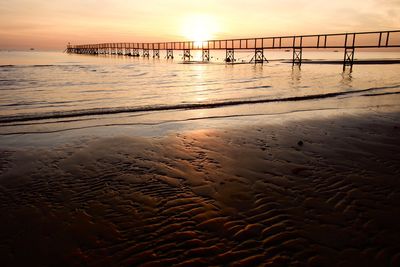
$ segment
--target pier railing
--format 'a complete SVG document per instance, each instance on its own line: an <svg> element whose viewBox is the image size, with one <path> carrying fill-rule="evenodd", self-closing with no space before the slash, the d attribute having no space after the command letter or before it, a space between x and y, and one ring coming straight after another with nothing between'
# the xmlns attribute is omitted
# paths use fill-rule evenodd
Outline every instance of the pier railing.
<svg viewBox="0 0 400 267"><path fill-rule="evenodd" d="M137 42L123 43L107 43L76 45L67 45L67 53L90 54L112 54L132 56L139 56L150 57L150 51L153 51L153 57L160 57L159 51L164 49L167 53L167 58L173 58L173 51L180 50L184 51L183 56L184 61L191 59L190 51L195 50L199 50L203 51L203 61L208 61L210 58L210 50L226 50L226 55L225 62L230 63L235 63L234 50L254 50L254 56L251 61L257 64L265 62L264 50L283 49L289 49L293 50L293 57L292 61L293 65L301 65L302 61L302 53L303 49L344 49L344 56L343 67L349 66L352 67L354 59L354 51L357 49L390 48L400 48L400 30L394 30L390 31L363 32L343 33L326 34L304 35L264 37L260 38L248 38L217 40L195 41L166 42L144 43Z"/></svg>

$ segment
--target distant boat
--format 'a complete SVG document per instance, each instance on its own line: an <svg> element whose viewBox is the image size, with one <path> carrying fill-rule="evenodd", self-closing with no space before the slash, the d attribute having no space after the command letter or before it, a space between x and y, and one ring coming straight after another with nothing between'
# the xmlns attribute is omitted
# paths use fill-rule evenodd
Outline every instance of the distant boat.
<svg viewBox="0 0 400 267"><path fill-rule="evenodd" d="M290 49L286 49L285 52L290 52Z"/></svg>
<svg viewBox="0 0 400 267"><path fill-rule="evenodd" d="M36 50L34 48L30 48L31 51Z"/></svg>
<svg viewBox="0 0 400 267"><path fill-rule="evenodd" d="M333 52L340 52L338 50L334 50Z"/></svg>

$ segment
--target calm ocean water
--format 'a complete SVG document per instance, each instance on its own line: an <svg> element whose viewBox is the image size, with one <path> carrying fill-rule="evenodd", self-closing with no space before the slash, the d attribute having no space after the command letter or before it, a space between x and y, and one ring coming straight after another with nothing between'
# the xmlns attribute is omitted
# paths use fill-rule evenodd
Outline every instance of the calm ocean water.
<svg viewBox="0 0 400 267"><path fill-rule="evenodd" d="M265 102L304 100L312 101L319 98L336 97L350 97L362 94L400 94L400 65L355 65L352 73L342 73L340 65L303 65L301 70L279 60L291 58L291 53L280 52L266 53L270 63L256 66L250 64L226 65L221 62L223 54L214 53L213 64L181 64L178 52L174 62L164 60L107 56L70 55L56 52L0 52L0 122L5 123L35 119L48 119L62 117L78 117L84 115L95 115L142 111L165 110L180 108L192 109L210 106L218 106ZM368 59L373 58L400 58L400 52L358 52L355 57ZM312 52L306 51L303 58L316 59L342 59L342 53ZM251 52L235 54L239 61L248 60L253 56ZM195 54L194 59L198 58L200 54Z"/></svg>

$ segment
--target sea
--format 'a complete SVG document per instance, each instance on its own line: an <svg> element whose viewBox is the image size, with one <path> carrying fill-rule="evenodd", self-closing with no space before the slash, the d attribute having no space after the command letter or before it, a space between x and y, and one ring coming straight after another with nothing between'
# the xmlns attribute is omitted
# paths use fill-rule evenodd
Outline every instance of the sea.
<svg viewBox="0 0 400 267"><path fill-rule="evenodd" d="M369 108L380 105L399 105L400 93L400 64L380 64L354 65L353 70L342 71L342 64L304 64L300 67L291 65L292 53L283 51L266 51L264 55L268 61L256 65L250 63L254 51L238 52L235 55L238 64L227 64L223 62L224 52L211 52L211 59L209 63L201 63L201 53L193 52L192 62L188 64L182 61L182 53L175 51L175 60L167 60L162 52L160 58L139 58L111 55L79 55L60 52L18 51L0 51L0 136L14 140L16 136L47 132L66 131L76 129L129 124L156 125L161 123L185 121L204 118L237 117L257 114L288 113L300 110L315 109L319 110L345 108ZM343 60L343 52L325 51L303 51L303 60ZM400 59L400 52L362 52L356 51L355 60L392 59Z"/></svg>

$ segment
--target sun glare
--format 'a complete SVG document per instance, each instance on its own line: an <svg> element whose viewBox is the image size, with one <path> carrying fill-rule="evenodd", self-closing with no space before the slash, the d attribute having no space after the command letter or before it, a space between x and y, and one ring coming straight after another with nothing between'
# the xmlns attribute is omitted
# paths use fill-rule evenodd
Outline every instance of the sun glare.
<svg viewBox="0 0 400 267"><path fill-rule="evenodd" d="M182 25L182 34L187 40L194 41L196 45L201 45L202 41L209 40L215 38L216 33L218 32L219 26L215 18L209 15L199 14L195 14L197 15L192 15L184 17Z"/></svg>

